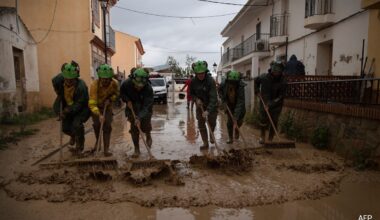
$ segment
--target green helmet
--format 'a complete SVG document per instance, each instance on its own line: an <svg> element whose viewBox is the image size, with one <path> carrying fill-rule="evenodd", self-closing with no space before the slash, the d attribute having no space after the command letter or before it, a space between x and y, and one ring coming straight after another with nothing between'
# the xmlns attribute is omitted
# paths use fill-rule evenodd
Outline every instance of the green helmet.
<svg viewBox="0 0 380 220"><path fill-rule="evenodd" d="M62 74L65 79L71 79L78 78L79 76L79 66L75 65L72 63L67 63L63 65L62 70Z"/></svg>
<svg viewBox="0 0 380 220"><path fill-rule="evenodd" d="M141 87L145 86L147 82L149 77L149 73L143 68L139 68L135 70L134 69L133 76L133 82L136 86Z"/></svg>
<svg viewBox="0 0 380 220"><path fill-rule="evenodd" d="M104 64L100 65L97 69L97 74L99 78L112 78L114 76L114 72L112 67L106 64Z"/></svg>
<svg viewBox="0 0 380 220"><path fill-rule="evenodd" d="M284 68L284 65L280 62L271 62L271 72L283 72Z"/></svg>
<svg viewBox="0 0 380 220"><path fill-rule="evenodd" d="M227 73L227 80L236 81L240 80L240 73L237 71L233 70L228 72Z"/></svg>
<svg viewBox="0 0 380 220"><path fill-rule="evenodd" d="M202 73L204 73L208 72L208 68L207 70L208 65L206 61L198 61L194 63L193 62L192 67L193 71L197 74Z"/></svg>

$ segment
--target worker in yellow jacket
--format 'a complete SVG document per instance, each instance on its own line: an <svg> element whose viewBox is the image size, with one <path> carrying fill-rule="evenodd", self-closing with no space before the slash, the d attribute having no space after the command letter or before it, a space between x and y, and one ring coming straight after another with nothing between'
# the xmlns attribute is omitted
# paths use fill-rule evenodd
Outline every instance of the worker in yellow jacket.
<svg viewBox="0 0 380 220"><path fill-rule="evenodd" d="M111 125L113 119L112 106L117 99L119 95L119 86L117 80L113 79L114 73L113 68L106 64L101 64L97 69L97 74L99 79L92 82L90 89L89 107L92 113L93 125L97 140L95 145L95 149L98 142L101 124L103 122L103 133L104 153L105 157L112 156L112 153L109 152L109 148L112 128ZM102 115L105 107L105 115Z"/></svg>

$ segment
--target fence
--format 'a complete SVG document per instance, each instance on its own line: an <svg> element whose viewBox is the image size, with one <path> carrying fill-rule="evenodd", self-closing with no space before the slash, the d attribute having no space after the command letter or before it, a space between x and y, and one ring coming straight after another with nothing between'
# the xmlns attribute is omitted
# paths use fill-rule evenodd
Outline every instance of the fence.
<svg viewBox="0 0 380 220"><path fill-rule="evenodd" d="M363 105L380 105L380 78L360 78L353 76L340 76L335 76L336 78L329 76L307 76L302 79L302 77L297 78L295 77L288 77L288 85L286 93L287 98L309 101L329 103L358 104ZM333 78L332 80L323 80L324 77Z"/></svg>

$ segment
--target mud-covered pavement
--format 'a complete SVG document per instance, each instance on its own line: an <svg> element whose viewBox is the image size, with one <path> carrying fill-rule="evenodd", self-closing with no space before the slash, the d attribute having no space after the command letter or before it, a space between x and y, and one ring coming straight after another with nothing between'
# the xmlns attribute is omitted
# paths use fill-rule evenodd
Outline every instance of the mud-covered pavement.
<svg viewBox="0 0 380 220"><path fill-rule="evenodd" d="M204 155L198 150L201 142L196 125L195 113L186 110L185 104L181 99L166 105L155 105L153 120L153 143L152 152L157 159L179 160L172 166L183 185L171 182L171 173L167 170L159 171L149 179L138 185L132 182L122 169L133 150L129 134L129 126L123 114L116 115L114 119L111 147L111 151L118 158L119 170L106 170L104 176L100 173L101 178L94 178L93 173L86 169L73 167L43 168L31 164L58 146L59 134L58 122L53 118L36 125L41 130L38 134L24 140L4 151L0 151L0 183L1 189L0 198L0 215L19 218L61 218L60 214L50 215L54 209L65 216L67 210L87 210L78 215L71 214L65 217L72 219L84 219L96 216L103 218L122 218L127 213L132 218L152 218L163 219L187 216L191 219L228 218L253 218L254 214L265 219L265 212L270 216L276 216L276 211L272 212L264 207L272 207L271 210L280 210L287 206L290 211L276 217L295 218L294 213L306 202L313 201L310 206L318 207L319 202L344 195L349 195L362 185L361 181L366 178L367 187L363 189L361 195L367 194L380 198L380 192L374 187L380 183L380 174L376 172L367 172L357 173L344 166L344 161L339 157L329 152L316 150L306 144L297 144L297 149L258 150L254 151L252 168L246 171L231 169L214 169L203 166L193 166L187 162L192 155ZM229 149L231 145L224 144L227 138L224 118L224 114L220 112L215 135L220 148ZM244 126L243 130L250 147L257 147L257 141L254 135L259 134L254 129ZM86 135L86 149L94 145L94 133ZM141 141L142 159L149 157ZM71 156L66 148L63 156L68 160ZM345 205L346 213L352 213L352 207ZM232 146L240 148L245 146L240 142ZM215 148L211 148L209 154L216 154ZM367 210L380 214L377 208ZM48 160L58 160L58 154ZM345 201L350 199L343 196L340 200ZM90 119L86 127L91 125ZM368 208L373 203L371 199ZM344 218L345 211L341 211ZM366 203L361 203L357 208Z"/></svg>

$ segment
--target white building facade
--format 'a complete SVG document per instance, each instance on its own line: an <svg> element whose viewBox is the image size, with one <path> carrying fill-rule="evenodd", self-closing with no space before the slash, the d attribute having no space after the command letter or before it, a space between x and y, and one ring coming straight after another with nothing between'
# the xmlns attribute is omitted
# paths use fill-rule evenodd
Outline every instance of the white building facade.
<svg viewBox="0 0 380 220"><path fill-rule="evenodd" d="M241 72L247 77L252 78L268 71L270 62L274 60L281 61L288 60L291 55L296 55L299 60L304 63L306 75L360 75L361 68L362 49L365 57L367 53L367 47L369 14L368 10L362 9L360 0L249 0L239 13L221 32L222 36L227 38L222 46L223 52L221 63L223 73L233 69ZM363 38L365 43L363 48Z"/></svg>
<svg viewBox="0 0 380 220"><path fill-rule="evenodd" d="M37 52L37 47L33 38L20 18L17 16L15 8L4 7L0 7L0 67L0 116L7 116L17 114L20 112L33 112L39 110L40 106L39 91L39 82Z"/></svg>

